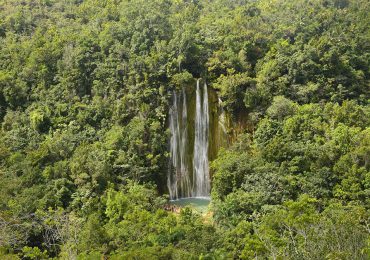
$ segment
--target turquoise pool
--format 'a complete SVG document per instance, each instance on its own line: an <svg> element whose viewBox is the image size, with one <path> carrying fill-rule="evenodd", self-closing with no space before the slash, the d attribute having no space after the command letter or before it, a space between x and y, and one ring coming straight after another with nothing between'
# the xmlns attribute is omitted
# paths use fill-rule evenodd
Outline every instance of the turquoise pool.
<svg viewBox="0 0 370 260"><path fill-rule="evenodd" d="M203 198L192 197L190 198L184 198L170 201L170 204L175 205L179 207L183 207L188 206L198 212L202 214L207 212L208 211L208 207L210 203L211 199L207 197Z"/></svg>

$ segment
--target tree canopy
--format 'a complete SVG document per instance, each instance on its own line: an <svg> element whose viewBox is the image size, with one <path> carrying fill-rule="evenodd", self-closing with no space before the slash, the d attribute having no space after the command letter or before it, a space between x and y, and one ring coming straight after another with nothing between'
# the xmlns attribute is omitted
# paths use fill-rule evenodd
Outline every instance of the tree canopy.
<svg viewBox="0 0 370 260"><path fill-rule="evenodd" d="M368 0L151 0L0 0L0 258L18 259L100 259L105 256L111 259L365 259L369 258L370 134L370 6ZM220 104L233 122L247 122L230 146L222 149L212 164L212 217L206 218L186 207L177 214L164 210L167 201L166 178L168 170L168 114L172 92L200 77L204 78L220 99Z"/></svg>

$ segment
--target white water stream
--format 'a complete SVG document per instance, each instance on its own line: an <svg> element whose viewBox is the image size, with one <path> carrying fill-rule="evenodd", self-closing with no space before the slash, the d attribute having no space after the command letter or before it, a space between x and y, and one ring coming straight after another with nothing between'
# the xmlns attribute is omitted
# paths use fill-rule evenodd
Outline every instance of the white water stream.
<svg viewBox="0 0 370 260"><path fill-rule="evenodd" d="M187 99L185 90L183 89L180 94L174 92L172 104L169 115L170 127L171 135L170 144L171 162L172 166L167 177L167 184L170 195L170 199L174 199L194 197L209 197L210 193L210 186L209 163L208 155L209 137L209 106L207 85L200 86L200 80L197 80L196 93L194 131L194 143L190 144L187 124L188 116ZM189 147L194 144L194 148L192 163L193 167L190 166L189 158Z"/></svg>

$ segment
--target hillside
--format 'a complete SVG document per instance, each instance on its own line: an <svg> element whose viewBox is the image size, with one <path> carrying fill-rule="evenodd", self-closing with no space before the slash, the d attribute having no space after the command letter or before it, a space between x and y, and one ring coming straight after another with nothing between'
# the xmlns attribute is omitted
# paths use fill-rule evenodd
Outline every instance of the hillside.
<svg viewBox="0 0 370 260"><path fill-rule="evenodd" d="M0 0L0 259L303 259L369 259L370 214L370 3L366 0L65 0ZM205 221L201 215L186 206L177 214L167 210L169 200L186 197L210 197L211 220Z"/></svg>

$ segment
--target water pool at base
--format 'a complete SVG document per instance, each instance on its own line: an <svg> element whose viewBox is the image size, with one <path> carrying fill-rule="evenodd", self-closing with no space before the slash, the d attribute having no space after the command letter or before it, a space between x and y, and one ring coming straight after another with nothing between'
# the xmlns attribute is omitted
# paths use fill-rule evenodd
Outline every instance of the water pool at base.
<svg viewBox="0 0 370 260"><path fill-rule="evenodd" d="M184 198L170 201L170 204L180 207L184 207L188 206L198 212L202 214L207 212L208 211L208 207L210 203L211 199L208 197L202 197L200 198L194 197L190 198Z"/></svg>

